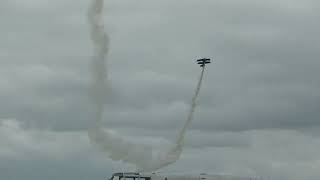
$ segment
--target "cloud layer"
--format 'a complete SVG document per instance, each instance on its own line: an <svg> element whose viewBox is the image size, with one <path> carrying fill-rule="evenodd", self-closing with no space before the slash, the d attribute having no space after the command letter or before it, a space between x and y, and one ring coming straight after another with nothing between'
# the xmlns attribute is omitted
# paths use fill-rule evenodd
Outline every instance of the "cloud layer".
<svg viewBox="0 0 320 180"><path fill-rule="evenodd" d="M171 171L202 171L269 176L284 180L307 179L319 179L319 128L320 87L319 74L320 63L318 50L320 46L318 12L319 3L314 0L300 1L296 0L259 2L251 0L238 1L188 0L181 2L165 1L116 1L106 1L105 21L110 37L110 80L113 84L111 92L107 92L111 99L107 99L105 126L112 128L125 135L140 137L142 142L161 145L176 136L184 121L199 71L198 67L192 64L197 57L208 56L216 60L207 70L195 119L187 135L187 149L180 161L164 170ZM89 91L90 73L88 67L91 51L86 15L88 2L73 3L69 0L24 0L0 1L1 40L0 45L1 64L0 69L0 136L0 177L4 179L34 179L53 178L56 174L61 179L77 179L87 177L94 179L104 178L114 171L119 171L121 166L107 159L90 145L85 133L91 122ZM43 173L32 175L31 163Z"/></svg>

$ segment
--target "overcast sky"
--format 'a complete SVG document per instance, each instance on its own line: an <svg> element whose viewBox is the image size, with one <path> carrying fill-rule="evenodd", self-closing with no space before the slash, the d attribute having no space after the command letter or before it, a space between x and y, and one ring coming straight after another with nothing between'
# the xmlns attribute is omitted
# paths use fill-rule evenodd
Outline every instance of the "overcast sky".
<svg viewBox="0 0 320 180"><path fill-rule="evenodd" d="M106 92L105 127L111 128L138 141L159 145L174 139L184 122L200 70L194 63L195 58L208 57L216 60L207 68L194 120L187 134L186 145L180 161L162 170L168 172L204 172L259 176L281 180L318 180L320 176L320 64L319 55L320 45L319 30L320 3L316 0L200 0L106 0L104 13L106 29L110 37L110 52L108 58L110 89ZM59 0L0 0L0 180L40 180L44 179L93 180L103 180L115 171L132 170L131 166L112 161L88 142L87 129L93 124L89 91L90 79L89 64L92 52L86 15L89 1Z"/></svg>

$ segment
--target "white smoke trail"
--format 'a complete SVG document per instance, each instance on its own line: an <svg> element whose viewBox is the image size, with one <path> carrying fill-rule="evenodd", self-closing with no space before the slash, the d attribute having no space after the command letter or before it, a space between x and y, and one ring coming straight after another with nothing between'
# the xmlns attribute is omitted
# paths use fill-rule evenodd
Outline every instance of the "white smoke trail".
<svg viewBox="0 0 320 180"><path fill-rule="evenodd" d="M91 37L94 47L95 54L92 60L92 97L94 104L94 111L95 109L94 117L95 123L94 127L90 129L88 133L90 141L95 144L108 153L111 159L116 160L121 160L135 165L142 170L155 170L161 167L165 164L170 164L170 159L172 159L167 151L163 150L156 151L150 146L134 144L128 141L110 130L104 130L102 127L103 110L105 105L104 99L107 88L106 82L107 80L107 76L106 59L109 47L109 40L107 35L104 30L104 26L102 22L102 16L104 0L92 0L89 10L88 16L91 33Z"/></svg>
<svg viewBox="0 0 320 180"><path fill-rule="evenodd" d="M203 67L201 73L196 89L194 96L193 95L191 105L187 118L187 120L179 134L177 140L176 144L177 148L178 149L183 147L185 134L187 129L189 125L193 119L193 115L196 108L196 101L199 95L200 90L204 74L205 68L206 67Z"/></svg>
<svg viewBox="0 0 320 180"><path fill-rule="evenodd" d="M104 99L107 88L107 74L106 59L109 47L109 40L107 34L105 33L102 18L104 0L92 0L89 10L88 16L91 33L91 37L94 47L95 54L92 60L92 97L94 104L94 115L95 125L88 132L89 138L92 143L97 145L99 148L108 153L109 157L114 160L121 160L121 161L136 165L140 171L154 171L177 161L180 157L182 150L184 136L185 132L193 117L193 113L196 106L195 102L200 90L204 69L202 71L195 95L192 100L192 105L186 122L178 137L177 143L165 149L155 149L151 146L135 144L122 137L108 129L102 129L102 122L105 104Z"/></svg>
<svg viewBox="0 0 320 180"><path fill-rule="evenodd" d="M109 39L107 35L104 30L104 26L102 20L102 16L103 6L104 0L93 0L88 13L88 18L90 25L91 35L91 39L93 43L95 53L92 61L92 77L93 75L92 84L92 97L95 107L96 112L95 113L96 126L100 128L102 119L104 106L104 95L107 89L106 80L107 82L107 78L106 57L108 52L109 46Z"/></svg>

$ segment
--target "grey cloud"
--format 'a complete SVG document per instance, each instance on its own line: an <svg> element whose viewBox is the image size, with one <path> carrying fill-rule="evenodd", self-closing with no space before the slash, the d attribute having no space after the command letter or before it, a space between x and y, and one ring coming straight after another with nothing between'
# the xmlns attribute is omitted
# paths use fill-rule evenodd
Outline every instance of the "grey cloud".
<svg viewBox="0 0 320 180"><path fill-rule="evenodd" d="M186 149L181 158L177 163L163 170L165 172L181 172L198 173L202 172L222 174L233 174L247 176L261 176L274 179L296 180L303 178L313 180L318 178L319 159L318 150L320 144L319 137L310 138L310 136L304 134L296 131L286 130L262 130L244 133L226 133L211 135L216 142L208 146L197 144ZM12 145L1 144L2 147L8 147L15 153L14 158L7 156L1 147L0 156L0 166L3 171L1 177L16 179L23 177L26 179L39 178L62 178L67 177L72 179L87 178L99 179L110 174L113 171L119 171L119 169L133 169L120 163L111 162L109 159L101 159L100 154L93 151L86 137L86 132L56 132L48 130L28 130L21 127L16 121L10 120L6 120L0 125L1 134L0 138L1 142L7 142ZM250 139L251 146L230 146L225 144L219 146L219 138L224 139L223 143L240 141L245 142L244 139ZM162 141L156 140L147 136L140 136L140 142L157 143L161 146ZM204 137L209 142L208 136L200 132L195 132L193 137L189 138L192 142L195 137L201 143Z"/></svg>
<svg viewBox="0 0 320 180"><path fill-rule="evenodd" d="M162 123L161 119L166 122L176 120L176 126L183 121L183 110L179 110L179 115L156 116L150 107L154 104L164 104L161 108L167 104L188 103L194 85L195 67L188 67L190 62L183 59L192 59L199 54L212 54L217 57L216 63L208 71L206 77L207 84L203 89L200 101L200 109L207 110L198 116L207 127L225 130L242 130L258 128L291 128L295 126L312 126L318 117L317 111L312 107L317 107L319 83L316 78L319 64L311 55L316 55L317 47L308 45L304 29L295 27L301 22L312 31L316 30L312 22L293 18L304 15L312 19L316 17L313 11L307 11L310 7L306 6L301 9L284 9L281 3L254 3L247 1L243 3L216 3L208 2L199 4L201 10L187 11L177 11L182 8L188 9L195 5L193 1L189 1L181 7L173 4L165 9L155 7L168 6L167 2L162 2L145 9L133 3L127 5L133 9L126 13L137 15L130 18L136 23L127 23L122 14L110 8L110 18L107 22L107 29L111 32L112 46L109 60L112 86L111 98L106 99L113 112L107 112L106 120L121 126L142 126L153 128L173 125ZM7 54L3 69L7 69L3 77L16 74L6 81L14 83L15 92L22 96L25 103L10 91L2 94L8 103L3 110L2 117L6 118L14 115L18 119L26 119L58 129L82 129L88 127L90 107L87 97L88 85L88 61L90 51L83 12L86 8L67 5L71 10L68 17L65 11L58 15L52 10L46 15L56 21L45 21L38 17L37 22L46 26L41 25L36 33L26 25L24 30L27 34L16 28L18 37L12 41L23 51L12 48L16 53ZM35 17L42 12L37 9L24 12L26 16ZM306 107L311 115L307 123L301 121L306 110L300 108ZM211 23L197 20L206 16L214 18ZM124 117L115 113L130 114L130 120ZM144 18L143 13L151 13L150 20ZM49 70L50 75L38 68L39 66ZM177 13L177 16L163 13L166 11ZM48 102L56 102L54 106L43 105ZM296 107L285 107L288 103L296 104ZM36 43L35 47L30 49L29 42ZM310 58L299 61L307 53ZM313 93L314 99L307 98L309 93ZM73 47L79 40L83 41L77 47ZM232 13L220 9L233 9ZM257 13L264 19L260 21L259 16L252 16ZM194 124L195 127L202 128L202 124ZM49 43L40 46L44 39ZM112 4L121 10L120 4ZM73 23L67 24L69 16ZM278 102L278 97L284 98L282 102ZM20 93L20 88L29 93ZM317 44L318 40L314 38L312 42ZM134 110L143 111L142 115ZM56 8L63 8L57 3ZM19 63L20 69L14 68ZM20 64L28 64L27 68ZM22 59L28 58L29 63ZM129 34L126 29L132 29ZM190 22L196 23L191 27ZM165 112L165 108L158 111ZM290 39L295 36L294 42ZM189 48L193 51L184 51ZM264 105L271 109L266 110ZM76 33L71 32L77 28ZM155 39L162 36L168 37ZM19 82L21 86L15 86ZM76 119L78 123L72 123Z"/></svg>
<svg viewBox="0 0 320 180"><path fill-rule="evenodd" d="M255 132L251 132L253 145L246 148L209 148L198 150L189 150L178 163L179 164L194 170L195 167L199 167L198 172L200 171L220 173L227 173L243 175L262 176L266 178L277 179L297 179L301 178L316 179L319 173L314 169L318 166L317 153L318 140L314 139L310 142L309 137L293 131L257 131ZM197 154L201 152L201 156ZM176 167L172 167L172 169L176 169Z"/></svg>
<svg viewBox="0 0 320 180"><path fill-rule="evenodd" d="M319 2L314 0L270 1L262 2L250 0L238 1L200 1L188 0L183 2L163 1L106 1L105 23L111 38L111 49L108 60L111 86L110 92L106 92L106 101L105 126L113 128L131 136L154 138L158 137L172 140L184 121L199 69L191 63L199 56L209 56L216 61L207 69L195 120L188 131L187 148L182 160L168 169L191 169L196 166L203 170L231 171L237 174L244 172L266 175L271 174L286 179L297 179L303 177L318 179L319 175L314 167L318 167L318 154L312 149L318 149L320 92L318 50L320 46L318 15ZM51 129L56 133L63 133L84 132L91 124L91 104L89 97L90 74L88 68L91 51L89 39L86 15L87 2L55 1L20 0L14 1L0 1L0 19L2 23L0 37L0 54L1 58L0 77L0 119L16 119L29 129ZM9 163L21 172L13 177L20 178L23 173L32 171L23 164L19 164L8 157L12 155L10 149L4 148L3 152L7 158L0 161ZM49 164L55 160L43 158L38 160L36 155L25 160L26 163L34 161L40 164ZM104 174L98 166L99 173L93 168L88 167L91 174ZM1 174L9 168L1 164ZM65 162L56 160L53 168ZM67 166L73 166L72 161L67 159ZM82 160L78 160L76 164L86 164ZM56 153L55 146L63 146L59 143L52 148ZM85 165L81 165L80 169L86 169ZM68 172L60 171L67 176ZM280 143L276 140L284 138ZM261 129L266 133L261 135Z"/></svg>

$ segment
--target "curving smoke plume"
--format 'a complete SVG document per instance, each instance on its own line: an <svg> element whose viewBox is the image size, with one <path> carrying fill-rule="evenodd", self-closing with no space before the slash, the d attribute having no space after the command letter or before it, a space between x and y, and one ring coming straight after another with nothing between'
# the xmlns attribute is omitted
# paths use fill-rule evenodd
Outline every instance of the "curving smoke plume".
<svg viewBox="0 0 320 180"><path fill-rule="evenodd" d="M200 90L204 74L205 67L203 67L201 73L196 89L194 96L193 95L191 105L187 118L187 120L184 125L182 129L178 135L177 141L176 144L176 148L178 149L182 149L184 143L184 139L186 131L188 127L193 119L193 115L196 108L196 101L199 95Z"/></svg>
<svg viewBox="0 0 320 180"><path fill-rule="evenodd" d="M135 165L141 171L154 171L177 161L180 157L182 150L185 132L193 117L193 113L196 106L196 100L199 93L204 71L204 68L202 71L195 95L192 99L192 104L189 112L187 121L178 136L177 143L163 149L156 149L151 146L139 144L135 144L129 141L125 138L114 132L109 129L104 129L102 126L103 113L105 105L105 93L107 90L107 72L106 59L109 47L109 40L106 32L105 34L102 16L104 0L91 0L88 16L90 27L92 41L94 48L94 55L92 59L92 97L94 108L94 116L95 124L88 132L89 138L92 143L96 145L102 150L108 153L109 157L113 160L121 161Z"/></svg>

